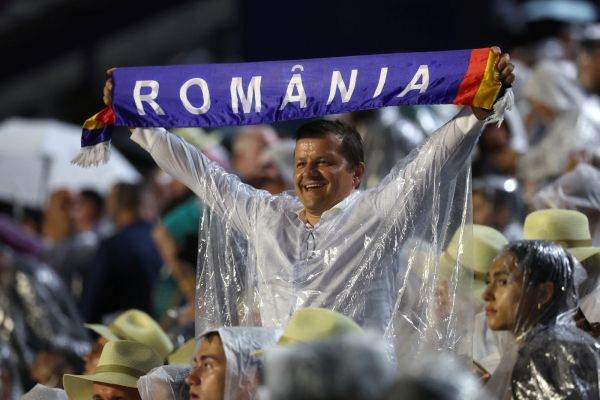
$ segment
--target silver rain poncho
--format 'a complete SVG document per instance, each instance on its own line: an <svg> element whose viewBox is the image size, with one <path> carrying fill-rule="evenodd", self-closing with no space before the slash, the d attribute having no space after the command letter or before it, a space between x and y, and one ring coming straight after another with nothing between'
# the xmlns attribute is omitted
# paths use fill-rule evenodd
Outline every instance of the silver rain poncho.
<svg viewBox="0 0 600 400"><path fill-rule="evenodd" d="M184 380L189 374L191 367L183 365L166 365L155 368L145 375L140 377L137 384L138 390L142 400L187 400L189 397L189 389Z"/></svg>
<svg viewBox="0 0 600 400"><path fill-rule="evenodd" d="M461 319L454 303L455 293L468 289L472 276L462 271L457 263L449 281L450 311L441 316L437 313L438 259L451 235L470 221L470 182L469 159L483 125L466 107L452 120L439 129L425 144L397 163L388 175L376 187L363 191L357 190L322 215L320 222L313 226L306 224L300 216L303 205L291 192L273 196L267 192L252 188L210 161L193 147L163 129L133 128L131 138L149 152L160 167L191 188L208 208L201 223L197 290L196 333L215 327L233 325L283 327L296 309L303 307L324 307L347 315L361 325L384 333L400 354L416 354L427 347L455 351L459 348L471 348L470 335L458 327L470 327L472 322ZM428 242L431 248L426 255L427 267L418 272L419 248L404 249L410 238L414 243ZM408 257L400 258L402 248Z"/></svg>
<svg viewBox="0 0 600 400"><path fill-rule="evenodd" d="M393 381L395 373L380 338L360 335L341 335L322 341L279 347L265 353L265 374L266 386L261 393L261 399L278 400L364 400L377 399Z"/></svg>
<svg viewBox="0 0 600 400"><path fill-rule="evenodd" d="M498 323L500 316L513 313L514 321L498 329L510 329L515 337L515 347L505 350L503 359L486 387L499 399L599 399L598 374L600 366L600 344L586 333L576 327L574 319L578 301L577 287L585 278L585 272L579 263L563 249L552 242L536 241L521 241L510 244L496 259L490 272L491 281L485 293L489 311L488 324ZM511 306L502 308L502 301Z"/></svg>

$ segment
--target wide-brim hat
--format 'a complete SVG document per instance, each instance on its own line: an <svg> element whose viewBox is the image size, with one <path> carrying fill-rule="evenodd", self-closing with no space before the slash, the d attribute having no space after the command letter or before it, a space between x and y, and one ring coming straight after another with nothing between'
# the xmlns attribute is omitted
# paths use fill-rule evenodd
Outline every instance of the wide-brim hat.
<svg viewBox="0 0 600 400"><path fill-rule="evenodd" d="M124 312L117 317L111 324L107 326L99 324L88 324L84 325L109 341L120 340L133 340L144 344L150 347L164 359L172 352L174 347L172 342L156 321L145 312L133 309Z"/></svg>
<svg viewBox="0 0 600 400"><path fill-rule="evenodd" d="M279 345L298 343L306 343L321 340L332 336L353 333L364 333L363 329L351 318L337 312L327 309L310 307L299 309L293 314L285 328L277 343Z"/></svg>
<svg viewBox="0 0 600 400"><path fill-rule="evenodd" d="M92 389L94 383L109 384L132 388L136 388L138 379L154 368L162 365L162 359L153 349L141 343L135 341L120 340L108 342L104 347L95 372L88 375L77 375L65 374L63 378L63 386L70 400L90 400L93 394Z"/></svg>
<svg viewBox="0 0 600 400"><path fill-rule="evenodd" d="M326 339L333 336L349 334L364 334L364 330L351 318L340 313L324 308L308 307L297 310L291 317L282 334L277 342L277 346L281 346L290 345L298 343L308 343ZM273 347L252 352L253 356L261 356Z"/></svg>
<svg viewBox="0 0 600 400"><path fill-rule="evenodd" d="M480 299L487 286L485 282L485 277L489 270L492 262L498 254L509 242L500 231L487 226L474 224L465 226L464 230L457 230L454 234L440 258L440 276L446 280L450 277L459 257L459 253L462 253L459 260L461 267L473 272L473 281L471 287L471 294L475 299Z"/></svg>
<svg viewBox="0 0 600 400"><path fill-rule="evenodd" d="M600 254L600 247L592 246L592 239L589 228L589 223L586 215L580 212L574 210L558 209L545 209L532 212L526 218L523 227L523 238L526 240L543 240L552 241L560 245L573 255L577 260L581 262L597 254Z"/></svg>
<svg viewBox="0 0 600 400"><path fill-rule="evenodd" d="M191 363L194 356L194 352L196 347L196 342L195 338L192 338L184 343L184 344L169 355L167 359L169 365L184 365L189 366Z"/></svg>

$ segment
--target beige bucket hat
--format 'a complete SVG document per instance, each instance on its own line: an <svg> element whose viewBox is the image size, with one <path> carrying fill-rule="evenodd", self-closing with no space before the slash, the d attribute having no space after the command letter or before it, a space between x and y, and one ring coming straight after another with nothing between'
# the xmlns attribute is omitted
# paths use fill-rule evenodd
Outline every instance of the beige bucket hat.
<svg viewBox="0 0 600 400"><path fill-rule="evenodd" d="M463 236L464 253L460 260L462 267L474 272L474 277L472 289L472 294L475 298L480 299L486 287L485 279L493 260L508 242L502 233L495 229L487 226L474 224L475 225L465 227ZM449 277L456 263L460 248L461 231L457 231L451 239L440 259L440 273L444 276Z"/></svg>
<svg viewBox="0 0 600 400"><path fill-rule="evenodd" d="M111 324L107 326L99 324L85 324L86 327L92 330L109 341L120 340L131 340L139 342L150 347L160 356L164 359L172 352L174 347L172 341L153 318L143 311L133 309L124 312L117 317Z"/></svg>
<svg viewBox="0 0 600 400"><path fill-rule="evenodd" d="M63 378L63 384L69 400L88 400L92 398L92 387L94 383L102 383L132 388L136 388L138 379L154 368L162 365L163 359L151 348L139 342L126 340L108 341L104 347L95 372L89 375L75 375L65 374Z"/></svg>
<svg viewBox="0 0 600 400"><path fill-rule="evenodd" d="M526 217L523 228L523 238L526 240L543 240L552 241L562 246L574 256L580 262L600 253L600 247L592 246L592 238L590 232L588 219L585 214L574 210L558 209L545 209L532 212Z"/></svg>

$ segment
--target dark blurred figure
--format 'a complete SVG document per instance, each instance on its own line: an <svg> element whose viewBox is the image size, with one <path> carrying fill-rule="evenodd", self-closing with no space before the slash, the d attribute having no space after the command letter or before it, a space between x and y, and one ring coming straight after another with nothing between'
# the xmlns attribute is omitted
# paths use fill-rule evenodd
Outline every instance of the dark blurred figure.
<svg viewBox="0 0 600 400"><path fill-rule="evenodd" d="M33 381L52 386L60 384L60 378L64 372L81 370L83 363L80 357L89 352L89 339L83 327L74 303L62 281L56 273L46 265L30 257L18 254L5 247L0 246L0 342L4 340L18 361L21 377L27 388Z"/></svg>
<svg viewBox="0 0 600 400"><path fill-rule="evenodd" d="M99 322L107 314L130 308L136 308L147 312L151 311L151 291L160 269L162 262L151 236L152 225L140 217L141 193L139 186L121 183L113 187L107 200L107 211L116 228L116 234L102 241L84 282L81 304L81 309L85 320L89 322Z"/></svg>
<svg viewBox="0 0 600 400"><path fill-rule="evenodd" d="M68 217L72 224L72 233L47 250L44 258L57 272L65 283L76 301L80 300L82 292L83 280L97 250L100 239L99 225L103 214L103 199L98 193L92 190L84 190L77 194L71 194L68 212Z"/></svg>
<svg viewBox="0 0 600 400"><path fill-rule="evenodd" d="M104 204L104 200L100 194L93 190L82 190L76 198L75 201L73 214L74 218L75 228L77 232L85 232L96 231L103 214Z"/></svg>
<svg viewBox="0 0 600 400"><path fill-rule="evenodd" d="M473 176L498 175L514 175L516 171L516 167L518 155L511 147L511 133L505 121L500 127L493 124L487 125L482 134L478 143L478 153L473 165Z"/></svg>
<svg viewBox="0 0 600 400"><path fill-rule="evenodd" d="M473 218L473 223L492 227L500 231L509 241L522 239L522 227L521 222L526 211L518 181L514 178L502 176L487 176L487 177L473 180L472 198Z"/></svg>
<svg viewBox="0 0 600 400"><path fill-rule="evenodd" d="M578 76L583 88L589 93L595 95L600 95L600 24L589 26L584 32L583 39L580 45L580 50L577 58Z"/></svg>
<svg viewBox="0 0 600 400"><path fill-rule="evenodd" d="M71 212L74 200L74 194L70 191L63 188L52 193L49 198L46 208L44 211L42 221L42 231L41 235L45 244L50 252L57 246L61 244L73 234L74 230L74 223Z"/></svg>

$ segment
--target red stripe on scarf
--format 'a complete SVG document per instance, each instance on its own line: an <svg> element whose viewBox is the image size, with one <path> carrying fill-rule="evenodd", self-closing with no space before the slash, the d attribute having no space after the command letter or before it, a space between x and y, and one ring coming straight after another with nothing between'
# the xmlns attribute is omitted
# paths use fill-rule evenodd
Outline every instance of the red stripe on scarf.
<svg viewBox="0 0 600 400"><path fill-rule="evenodd" d="M476 49L472 50L467 71L460 85L456 96L453 102L454 104L471 105L483 78L487 64L490 48L483 48L481 49Z"/></svg>

